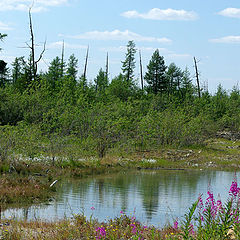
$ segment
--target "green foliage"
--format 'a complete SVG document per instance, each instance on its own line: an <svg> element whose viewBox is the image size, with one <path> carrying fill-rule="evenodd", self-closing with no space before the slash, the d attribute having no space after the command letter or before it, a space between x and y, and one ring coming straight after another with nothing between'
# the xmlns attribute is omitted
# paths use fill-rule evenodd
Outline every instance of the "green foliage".
<svg viewBox="0 0 240 240"><path fill-rule="evenodd" d="M71 136L78 139L80 147L79 151L87 155L96 155L103 158L107 153L116 151L121 152L143 151L168 145L185 146L203 144L206 138L215 135L217 131L227 129L234 131L240 131L240 90L236 87L228 94L220 85L213 96L207 92L202 92L202 97L198 98L196 89L193 84L188 69L182 70L173 63L166 67L163 56L160 56L159 50L155 50L147 67L145 78L148 84L145 90L141 90L136 84L134 80L135 59L136 47L134 41L128 41L126 58L122 63L122 73L115 77L109 83L107 73L100 69L93 83L89 83L85 76L77 77L77 67L78 61L74 55L69 56L67 64L58 57L53 59L46 73L38 74L35 82L33 82L32 60L31 55L28 61L21 57L16 58L12 65L11 81L0 86L0 125L15 125L17 129L24 125L27 133L31 135L27 129L38 128L38 134L60 142L59 138ZM27 155L33 155L40 149L36 147L33 152ZM55 156L57 151L51 150L51 155ZM55 149L52 143L48 143Z"/></svg>
<svg viewBox="0 0 240 240"><path fill-rule="evenodd" d="M122 74L118 74L120 75L114 78L113 78L109 86L106 91L109 96L116 97L121 100L123 101L127 101L128 98L132 95L133 95L133 91L130 87L128 82L127 82L125 78Z"/></svg>
<svg viewBox="0 0 240 240"><path fill-rule="evenodd" d="M99 95L102 95L105 91L109 84L108 81L108 77L107 77L105 72L102 69L102 67L99 71L99 72L96 78L94 79L95 85L96 90Z"/></svg>
<svg viewBox="0 0 240 240"><path fill-rule="evenodd" d="M61 81L63 76L62 69L62 63L59 57L56 57L50 64L47 75L47 82L49 85L51 90L53 90L53 91L57 89L58 90L60 89L62 85Z"/></svg>
<svg viewBox="0 0 240 240"><path fill-rule="evenodd" d="M76 84L77 74L78 70L77 69L78 60L74 55L73 53L72 55L70 55L67 66L67 70L66 72L67 76L71 78L73 82L74 81Z"/></svg>
<svg viewBox="0 0 240 240"><path fill-rule="evenodd" d="M123 75L127 82L130 86L133 84L134 73L135 65L135 60L136 46L134 42L135 41L129 41L127 45L127 52L125 58L125 59L122 63L122 69Z"/></svg>
<svg viewBox="0 0 240 240"><path fill-rule="evenodd" d="M164 59L162 56L161 57L158 49L153 53L152 57L147 66L147 71L144 78L147 83L148 83L147 90L152 93L157 94L157 93L167 91L168 87L167 79L166 74L165 72L167 68L165 64Z"/></svg>
<svg viewBox="0 0 240 240"><path fill-rule="evenodd" d="M5 88L0 88L0 100L1 98L0 105L0 125L5 125L9 124L12 125L16 125L18 122L23 120L24 110L24 97L20 93L15 91L15 90L12 86L8 86Z"/></svg>
<svg viewBox="0 0 240 240"><path fill-rule="evenodd" d="M6 162L11 154L14 152L13 150L15 146L16 142L16 133L13 127L9 126L0 126L0 161L2 162Z"/></svg>
<svg viewBox="0 0 240 240"><path fill-rule="evenodd" d="M179 234L182 235L183 239L188 240L194 239L192 235L193 235L193 227L192 222L194 218L194 214L196 209L199 202L199 200L192 204L192 205L189 209L188 213L186 213L184 217L185 219L183 220L182 229L183 233Z"/></svg>

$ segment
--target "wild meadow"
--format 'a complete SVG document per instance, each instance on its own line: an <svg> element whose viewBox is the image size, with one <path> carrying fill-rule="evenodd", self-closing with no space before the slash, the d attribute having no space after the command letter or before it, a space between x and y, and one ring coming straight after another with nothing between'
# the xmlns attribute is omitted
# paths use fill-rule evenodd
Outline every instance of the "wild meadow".
<svg viewBox="0 0 240 240"><path fill-rule="evenodd" d="M240 92L237 86L227 92L220 84L212 94L192 76L188 69L182 69L172 63L167 66L158 49L153 54L146 68L146 74L139 79L134 76L136 47L134 41L128 41L127 50L120 74L110 79L108 69L108 61L105 69L100 69L95 79L87 79L86 70L83 75L78 75L78 59L72 54L67 61L58 56L52 60L46 72L38 72L36 60L32 51L28 58L17 56L10 67L1 59L0 81L0 206L10 203L32 203L45 200L54 193L50 186L55 179L68 176L81 178L85 176L112 172L130 168L141 169L150 168L154 169L165 168L177 169L196 168L222 168L239 169L240 109ZM228 202L223 204L215 199L209 191L206 202L200 197L193 205L183 220L163 229L158 229L152 226L143 226L132 216L122 215L103 224L94 219L86 219L83 214L57 222L28 222L12 220L4 220L0 228L2 239L177 239L230 239L229 230L233 231L237 240L239 235L238 212L239 197L237 184L235 180L231 188ZM6 38L6 34L0 34L0 40Z"/></svg>

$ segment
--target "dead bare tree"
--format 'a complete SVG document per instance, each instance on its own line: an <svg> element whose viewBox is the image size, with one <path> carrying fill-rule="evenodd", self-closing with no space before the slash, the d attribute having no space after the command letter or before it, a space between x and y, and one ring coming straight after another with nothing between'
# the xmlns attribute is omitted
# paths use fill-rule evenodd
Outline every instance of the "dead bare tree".
<svg viewBox="0 0 240 240"><path fill-rule="evenodd" d="M31 55L32 73L32 77L35 82L37 74L37 69L39 61L41 60L45 51L46 47L46 39L43 46L43 49L40 54L38 59L36 61L35 58L35 41L33 27L32 21L32 17L31 13L32 5L29 9L29 24L31 39L30 38L31 44L26 43L28 47L31 51Z"/></svg>
<svg viewBox="0 0 240 240"><path fill-rule="evenodd" d="M83 76L84 80L86 80L86 74L87 68L88 58L89 50L89 46L88 46L86 55L85 64Z"/></svg>
<svg viewBox="0 0 240 240"><path fill-rule="evenodd" d="M61 64L61 77L63 77L64 71L64 50L65 44L64 46L64 41L63 39L62 47L62 51Z"/></svg>
<svg viewBox="0 0 240 240"><path fill-rule="evenodd" d="M194 63L196 75L197 84L198 94L199 98L201 98L201 92L200 88L199 75L197 64L196 58L194 56Z"/></svg>
<svg viewBox="0 0 240 240"><path fill-rule="evenodd" d="M141 52L139 49L140 66L140 73L141 83L142 91L144 87L143 78L143 70L142 63Z"/></svg>
<svg viewBox="0 0 240 240"><path fill-rule="evenodd" d="M106 73L106 79L108 79L109 63L108 54L108 53L107 51L106 64L106 70L105 75Z"/></svg>

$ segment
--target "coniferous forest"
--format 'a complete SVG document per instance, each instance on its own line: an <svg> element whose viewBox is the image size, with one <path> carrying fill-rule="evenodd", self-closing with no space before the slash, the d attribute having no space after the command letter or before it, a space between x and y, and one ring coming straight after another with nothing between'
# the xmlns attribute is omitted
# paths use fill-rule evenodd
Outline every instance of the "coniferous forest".
<svg viewBox="0 0 240 240"><path fill-rule="evenodd" d="M128 41L127 50L119 74L110 80L109 76L108 56L94 81L90 82L86 74L87 58L82 76L78 72L78 59L72 54L66 62L63 55L54 58L45 73L38 70L38 59L34 58L34 51L30 51L30 57L16 57L12 65L8 65L1 59L0 64L0 115L1 151L0 156L3 160L13 148L15 152L21 149L30 157L42 151L55 152L70 146L77 146L77 154L84 156L96 156L101 158L110 153L119 155L123 152L130 152L150 150L169 145L176 147L204 144L205 140L214 136L220 131L226 130L236 132L240 131L240 93L237 86L228 92L220 86L216 86L216 92L211 94L196 82L196 76L192 76L187 69L180 69L174 62L167 66L158 49L152 55L145 72L137 80L134 74L134 70L142 65L140 57L140 64L137 50L134 41ZM1 40L7 41L7 35L1 34Z"/></svg>

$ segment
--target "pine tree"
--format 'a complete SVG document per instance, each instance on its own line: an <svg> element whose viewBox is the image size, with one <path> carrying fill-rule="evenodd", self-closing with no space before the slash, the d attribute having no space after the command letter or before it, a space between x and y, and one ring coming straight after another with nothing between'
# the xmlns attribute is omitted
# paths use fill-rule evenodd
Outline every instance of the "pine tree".
<svg viewBox="0 0 240 240"><path fill-rule="evenodd" d="M134 41L129 41L127 45L127 51L125 59L122 63L122 68L123 76L124 76L126 80L129 85L132 85L134 76L135 62L135 57L136 49Z"/></svg>
<svg viewBox="0 0 240 240"><path fill-rule="evenodd" d="M94 80L96 88L96 91L100 93L104 92L106 88L108 85L108 78L106 74L106 72L104 72L102 68L99 71L98 75L97 76Z"/></svg>
<svg viewBox="0 0 240 240"><path fill-rule="evenodd" d="M166 68L163 56L160 56L159 50L157 49L153 54L151 59L147 67L147 71L144 78L145 80L148 84L147 89L149 92L154 92L152 93L156 94L160 92L162 93L168 90L168 85L166 75Z"/></svg>
<svg viewBox="0 0 240 240"><path fill-rule="evenodd" d="M68 60L67 69L67 76L71 77L74 80L72 81L76 81L77 77L77 75L78 69L77 71L78 65L77 67L78 63L78 60L74 55L73 53L69 58Z"/></svg>
<svg viewBox="0 0 240 240"><path fill-rule="evenodd" d="M0 61L0 87L4 87L7 83L8 81L8 70L10 70L6 67L7 65L7 63L5 61L1 60Z"/></svg>
<svg viewBox="0 0 240 240"><path fill-rule="evenodd" d="M16 57L13 63L12 64L12 83L15 85L24 74L24 70L26 63L23 56L21 57Z"/></svg>
<svg viewBox="0 0 240 240"><path fill-rule="evenodd" d="M186 98L187 96L191 96L193 94L193 90L194 88L192 82L191 75L188 69L189 68L185 68L185 70L181 73L183 74L182 77L182 85L181 83L183 97Z"/></svg>
<svg viewBox="0 0 240 240"><path fill-rule="evenodd" d="M28 61L24 61L24 57L20 57L17 61L18 63L16 64L16 58L14 63L18 66L15 66L15 72L16 73L12 72L12 76L15 78L13 82L16 88L21 92L23 92L28 89L32 87L33 79L33 78L32 59L30 54ZM17 73L18 76L16 76ZM15 74L15 77L14 75Z"/></svg>
<svg viewBox="0 0 240 240"><path fill-rule="evenodd" d="M60 85L62 77L62 63L61 59L57 56L58 57L54 58L50 64L47 75L48 77L49 84L52 90L56 89Z"/></svg>
<svg viewBox="0 0 240 240"><path fill-rule="evenodd" d="M181 93L181 87L183 80L183 73L181 69L174 64L176 63L171 63L168 67L168 69L166 73L167 80L168 84L168 93L171 95L176 93L179 94Z"/></svg>

